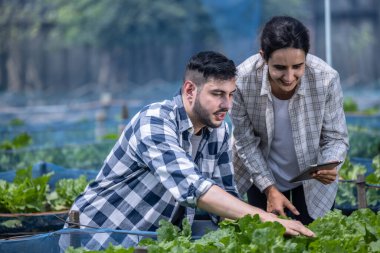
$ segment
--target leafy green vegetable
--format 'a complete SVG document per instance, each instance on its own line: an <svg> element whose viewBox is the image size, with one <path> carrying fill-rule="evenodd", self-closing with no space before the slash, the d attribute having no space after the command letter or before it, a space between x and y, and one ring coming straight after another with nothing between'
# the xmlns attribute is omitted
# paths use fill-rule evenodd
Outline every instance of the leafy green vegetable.
<svg viewBox="0 0 380 253"><path fill-rule="evenodd" d="M25 147L26 147L32 143L32 140L30 135L26 133L21 133L13 138L12 140L6 140L1 143L0 144L0 150L10 150L19 149Z"/></svg>
<svg viewBox="0 0 380 253"><path fill-rule="evenodd" d="M344 216L341 212L336 210L327 214L325 217L316 220L308 227L315 232L318 237L319 238L310 244L311 252L379 252L371 250L377 246L369 247L370 243L378 241L380 238L380 214L376 214L369 209L359 209L351 214L350 216Z"/></svg>
<svg viewBox="0 0 380 253"><path fill-rule="evenodd" d="M69 209L74 202L76 197L83 192L85 188L89 183L85 175L81 175L81 176L75 179L62 179L58 181L55 185L55 191L54 191L48 195L49 204L51 205L53 210L62 210Z"/></svg>
<svg viewBox="0 0 380 253"><path fill-rule="evenodd" d="M60 147L46 147L32 148L34 149L27 148L5 151L0 149L0 171L2 170L21 169L43 161L50 163L58 164L63 167L70 168L92 168L101 167L102 163L114 144L114 141L104 141L97 143L86 144L80 145L67 145ZM70 160L66 158L70 156Z"/></svg>
<svg viewBox="0 0 380 253"><path fill-rule="evenodd" d="M281 224L274 222L261 222L258 215L252 216L248 215L235 221L222 221L218 230L207 233L201 239L193 241L187 236L181 236L178 228L167 222L162 223L166 228L157 230L159 238L156 242L150 238L149 243L142 241L138 244L147 246L149 252L189 252L193 253L204 252L311 252L378 252L379 248L380 234L380 214L375 214L369 209L362 209L354 212L350 217L345 216L338 210L330 212L324 217L316 220L308 226L316 233L317 238L310 238L302 236L292 237L284 237L285 229Z"/></svg>
<svg viewBox="0 0 380 253"><path fill-rule="evenodd" d="M377 130L360 126L354 126L348 125L348 131L350 143L350 147L349 154L352 157L359 157L372 158L380 153L380 132Z"/></svg>
<svg viewBox="0 0 380 253"><path fill-rule="evenodd" d="M343 108L345 112L357 112L358 110L358 106L355 100L350 97L346 97L348 98L345 98L343 104Z"/></svg>
<svg viewBox="0 0 380 253"><path fill-rule="evenodd" d="M339 185L337 195L335 201L335 206L338 208L357 208L358 203L357 198L356 187L355 183L346 183L340 182Z"/></svg>
<svg viewBox="0 0 380 253"><path fill-rule="evenodd" d="M356 186L355 182L340 182L336 199L336 206L340 208L357 208L357 195ZM356 164L351 163L349 159L346 159L339 172L340 178L346 180L356 180L359 174L366 174L367 170L364 165ZM380 155L378 155L373 158L372 164L373 172L368 175L365 180L367 184L380 185ZM380 189L374 188L366 187L366 193L367 203L369 207L378 207L380 203Z"/></svg>
<svg viewBox="0 0 380 253"><path fill-rule="evenodd" d="M9 121L9 125L13 127L21 126L25 125L25 124L24 120L17 118L15 118Z"/></svg>
<svg viewBox="0 0 380 253"><path fill-rule="evenodd" d="M48 182L52 174L52 173L45 174L41 176L36 178L32 178L32 168L28 167L30 168L18 170L13 183L9 183L4 180L0 180L0 212L7 213L19 213L36 212L40 212L45 210L46 200L46 195L49 189Z"/></svg>
<svg viewBox="0 0 380 253"><path fill-rule="evenodd" d="M364 165L356 164L351 163L349 157L348 160L347 158L339 171L339 175L342 179L347 180L356 180L358 175L361 174L363 174L364 175L367 171L366 167Z"/></svg>
<svg viewBox="0 0 380 253"><path fill-rule="evenodd" d="M161 227L157 230L158 236L157 242L151 239L142 240L139 245L147 246L148 252L190 252L194 253L207 252L300 252L300 249L304 248L307 243L305 239L300 239L295 242L288 240L284 237L285 229L280 223L274 222L261 222L258 215L252 216L248 215L236 221L227 220L220 223L220 229L206 233L203 237L198 240L193 241L187 232L179 232L179 228L165 221L160 223Z"/></svg>
<svg viewBox="0 0 380 253"><path fill-rule="evenodd" d="M2 226L6 228L13 228L22 227L22 222L18 219L14 219L10 220L7 220L0 223L0 226Z"/></svg>
<svg viewBox="0 0 380 253"><path fill-rule="evenodd" d="M141 240L139 245L143 246L147 246L148 252L162 252L159 250L163 249L168 250L165 252L180 252L181 248L190 246L191 234L191 228L188 220L184 219L182 223L183 230L181 232L178 227L173 225L169 222L165 220L160 220L159 225L161 226L157 230L158 235L156 240L148 238Z"/></svg>
<svg viewBox="0 0 380 253"><path fill-rule="evenodd" d="M380 184L380 154L373 158L372 164L373 172L374 173L372 173L366 177L366 183L375 185L379 186ZM371 207L373 206L378 207L380 204L380 189L378 188L367 188L366 194L368 206Z"/></svg>
<svg viewBox="0 0 380 253"><path fill-rule="evenodd" d="M69 209L76 197L83 191L88 183L85 174L76 179L60 179L56 184L56 188L54 192L49 193L50 189L48 183L53 173L48 173L36 178L32 178L32 168L30 168L17 170L13 184L0 179L0 213L17 213L40 212L55 210L54 211Z"/></svg>
<svg viewBox="0 0 380 253"><path fill-rule="evenodd" d="M104 135L103 135L101 139L104 140L112 140L114 141L118 139L119 138L119 134L115 133L108 133Z"/></svg>
<svg viewBox="0 0 380 253"><path fill-rule="evenodd" d="M373 171L374 169L373 173L372 173L366 177L366 182L370 184L380 184L380 154L373 158L372 165Z"/></svg>
<svg viewBox="0 0 380 253"><path fill-rule="evenodd" d="M373 115L378 113L379 111L378 105L370 108L367 108L363 110L359 110L359 108L357 102L352 98L351 97L347 97L346 99L345 97L343 104L343 108L345 112L356 113L358 113L366 115Z"/></svg>
<svg viewBox="0 0 380 253"><path fill-rule="evenodd" d="M346 207L357 208L357 203L356 184L353 182L340 182L335 202L336 206L341 207ZM367 170L364 165L356 164L351 163L349 158L347 158L342 166L339 171L339 175L340 179L347 180L356 180L359 174L365 174Z"/></svg>
<svg viewBox="0 0 380 253"><path fill-rule="evenodd" d="M105 250L101 250L97 251L98 250L93 250L89 251L82 248L78 248L74 249L71 245L65 252L66 253L85 253L83 252L90 253L134 253L134 248L132 247L127 249L119 245L117 246L112 245L112 242L109 247Z"/></svg>
<svg viewBox="0 0 380 253"><path fill-rule="evenodd" d="M308 226L318 235L314 238L302 236L290 237L284 236L285 228L277 222L261 222L258 215L253 216L249 215L235 221L228 220L221 222L218 230L207 233L198 240L192 240L190 233L190 225L186 219L181 226L185 229L181 230L177 227L166 221L160 221L160 226L157 231L158 235L157 240L147 239L140 241L139 246L143 246L149 253L165 253L169 252L198 253L208 252L223 253L262 253L266 252L295 253L301 252L308 253L320 253L341 252L348 253L355 252L372 253L380 251L380 213L376 214L369 209L361 209L354 212L349 216L343 215L341 211L335 210L328 213L323 217L317 219ZM87 252L83 248L75 249L70 248L66 253L78 253ZM104 251L89 251L92 252L115 252L112 245ZM129 248L125 250L133 250Z"/></svg>

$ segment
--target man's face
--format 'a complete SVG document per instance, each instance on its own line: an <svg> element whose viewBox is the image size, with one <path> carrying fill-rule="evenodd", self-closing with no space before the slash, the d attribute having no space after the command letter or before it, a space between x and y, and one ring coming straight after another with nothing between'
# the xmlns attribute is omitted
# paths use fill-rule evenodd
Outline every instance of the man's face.
<svg viewBox="0 0 380 253"><path fill-rule="evenodd" d="M198 90L194 103L193 108L193 114L196 121L196 124L213 128L216 128L220 126L225 118L228 111L231 108L233 95L236 89L236 83L234 78L229 80L217 80L211 79L201 87L200 86L200 91Z"/></svg>
<svg viewBox="0 0 380 253"><path fill-rule="evenodd" d="M303 75L305 71L305 53L302 49L288 48L280 49L273 52L267 63L269 70L269 75L272 92L275 96L281 99L289 99L293 94Z"/></svg>

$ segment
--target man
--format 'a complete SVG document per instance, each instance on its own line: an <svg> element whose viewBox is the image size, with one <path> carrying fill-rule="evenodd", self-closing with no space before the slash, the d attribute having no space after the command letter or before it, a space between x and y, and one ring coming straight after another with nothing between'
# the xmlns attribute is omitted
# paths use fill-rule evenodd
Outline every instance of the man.
<svg viewBox="0 0 380 253"><path fill-rule="evenodd" d="M176 223L186 216L192 224L197 207L213 215L213 220L217 222L219 217L234 219L250 214L259 214L264 221L277 221L283 224L291 235L303 234L313 236L312 232L296 221L284 220L249 205L239 199L233 176L229 132L224 119L232 103L232 96L236 88L235 81L236 69L234 63L221 54L214 52L201 52L191 58L187 66L181 91L173 99L148 105L135 115L126 127L105 162L97 177L76 200L71 210L80 211L80 222L83 227L87 226L91 227L146 231L155 231L162 218ZM111 237L97 234L85 245L91 249L107 247L110 242L115 243ZM128 246L139 242L132 236L127 236L121 244Z"/></svg>

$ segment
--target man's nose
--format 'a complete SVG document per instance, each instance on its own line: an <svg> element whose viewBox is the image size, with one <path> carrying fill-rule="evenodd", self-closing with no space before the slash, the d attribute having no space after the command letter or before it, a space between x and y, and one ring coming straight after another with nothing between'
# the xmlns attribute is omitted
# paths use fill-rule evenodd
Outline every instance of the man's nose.
<svg viewBox="0 0 380 253"><path fill-rule="evenodd" d="M221 108L224 108L230 110L232 108L232 104L233 100L232 96L226 96L222 99Z"/></svg>

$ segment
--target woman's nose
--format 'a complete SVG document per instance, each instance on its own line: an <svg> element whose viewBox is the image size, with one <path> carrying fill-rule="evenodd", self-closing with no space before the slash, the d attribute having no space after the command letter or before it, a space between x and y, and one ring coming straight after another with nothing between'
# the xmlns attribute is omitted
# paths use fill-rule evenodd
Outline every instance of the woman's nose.
<svg viewBox="0 0 380 253"><path fill-rule="evenodd" d="M286 71L286 72L284 76L284 81L287 82L292 82L294 78L294 72L293 70L290 70Z"/></svg>

